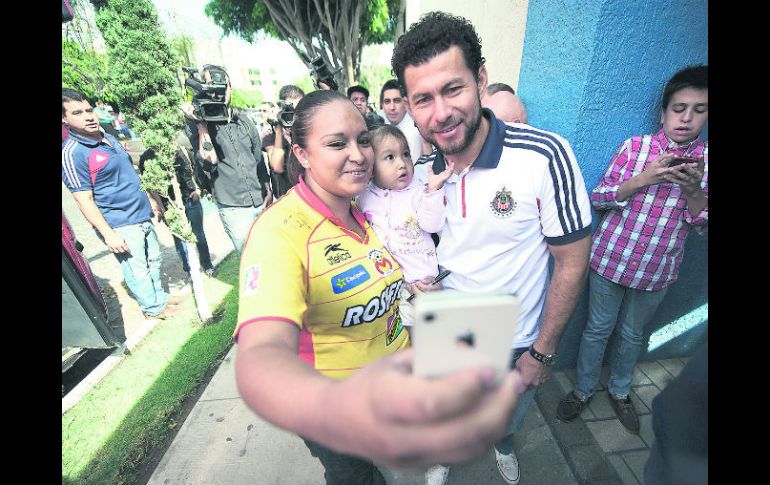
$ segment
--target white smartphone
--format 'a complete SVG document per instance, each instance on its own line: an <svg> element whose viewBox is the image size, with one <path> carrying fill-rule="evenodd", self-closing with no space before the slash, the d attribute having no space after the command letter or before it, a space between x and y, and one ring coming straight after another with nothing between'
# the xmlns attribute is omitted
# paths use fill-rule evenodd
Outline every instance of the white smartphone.
<svg viewBox="0 0 770 485"><path fill-rule="evenodd" d="M413 370L416 375L434 377L458 371L472 366L485 365L494 369L498 380L508 371L513 341L519 322L520 309L517 297L510 295L486 294L473 294L449 290L423 293L415 301L415 323L413 328L415 353Z"/></svg>

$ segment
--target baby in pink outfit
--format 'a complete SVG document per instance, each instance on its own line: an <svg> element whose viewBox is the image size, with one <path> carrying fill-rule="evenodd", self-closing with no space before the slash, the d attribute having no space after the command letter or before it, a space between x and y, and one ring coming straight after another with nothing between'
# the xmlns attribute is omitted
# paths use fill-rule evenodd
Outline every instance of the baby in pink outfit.
<svg viewBox="0 0 770 485"><path fill-rule="evenodd" d="M448 161L446 170L437 175L427 166L427 184L420 183L414 176L414 168L406 138L398 128L392 125L384 125L371 131L370 135L375 157L373 177L366 190L356 198L359 207L371 223L376 234L400 265L406 282L402 287L399 307L403 326L409 327L413 324L412 306L406 300L413 291L412 285L416 282L430 283L439 271L435 245L430 234L439 232L446 221L443 184L452 173L454 164Z"/></svg>

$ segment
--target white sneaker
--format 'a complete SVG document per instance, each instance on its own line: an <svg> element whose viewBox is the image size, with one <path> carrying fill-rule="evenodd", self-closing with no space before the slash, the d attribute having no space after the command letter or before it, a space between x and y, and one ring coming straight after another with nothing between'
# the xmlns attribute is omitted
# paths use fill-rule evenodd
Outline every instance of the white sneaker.
<svg viewBox="0 0 770 485"><path fill-rule="evenodd" d="M450 468L447 466L439 465L435 465L425 471L425 485L446 485L448 480L449 472Z"/></svg>
<svg viewBox="0 0 770 485"><path fill-rule="evenodd" d="M512 450L510 454L501 454L495 447L495 454L498 470L503 479L509 484L514 485L518 485L520 478L520 472L518 460L514 452Z"/></svg>

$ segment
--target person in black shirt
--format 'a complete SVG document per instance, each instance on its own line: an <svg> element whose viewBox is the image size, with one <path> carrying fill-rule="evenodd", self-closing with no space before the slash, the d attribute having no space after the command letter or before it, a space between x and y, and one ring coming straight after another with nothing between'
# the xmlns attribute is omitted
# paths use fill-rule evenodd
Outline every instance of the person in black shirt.
<svg viewBox="0 0 770 485"><path fill-rule="evenodd" d="M186 214L197 240L196 246L202 271L209 277L213 277L215 273L203 227L203 209L200 201L202 193L195 183L192 168L192 146L184 133L180 131L177 135L175 142L178 148L175 156L174 165L176 176L181 192ZM177 236L173 235L175 246L185 272L189 275L190 267L185 242ZM155 157L155 151L149 148L139 157L139 171L143 174L145 161ZM174 186L170 185L168 189L168 198L175 198ZM168 208L168 200L162 198L165 207Z"/></svg>
<svg viewBox="0 0 770 485"><path fill-rule="evenodd" d="M295 176L293 180L289 173L290 164L289 159L294 156L291 149L291 123L282 122L277 115L281 108L277 108L271 117L273 132L266 135L263 139L263 150L266 152L270 168L270 175L273 194L276 199L284 195L297 181ZM305 93L295 85L284 85L279 92L279 98L282 102L296 106Z"/></svg>
<svg viewBox="0 0 770 485"><path fill-rule="evenodd" d="M253 122L245 115L239 115L229 106L232 95L232 88L226 72L220 66L204 65L202 73L207 83L212 79L211 72L218 71L224 74L227 84L225 103L228 105L229 119L223 123L207 122L200 119L194 114L192 104L188 103L181 108L190 122L185 130L195 152L195 162L203 171L207 178L225 230L240 255L253 222L259 214L272 200L272 193L269 187L269 176L262 157L260 136Z"/></svg>

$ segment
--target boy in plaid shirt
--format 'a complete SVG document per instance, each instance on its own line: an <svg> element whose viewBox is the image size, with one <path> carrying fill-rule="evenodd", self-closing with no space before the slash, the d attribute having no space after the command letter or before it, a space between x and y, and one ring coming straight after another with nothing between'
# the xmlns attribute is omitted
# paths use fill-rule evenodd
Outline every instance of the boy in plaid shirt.
<svg viewBox="0 0 770 485"><path fill-rule="evenodd" d="M591 203L602 215L600 224L594 235L590 264L589 316L582 337L578 358L576 387L562 399L556 412L560 420L569 421L578 416L587 405L597 386L607 341L617 322L621 325L621 339L616 353L610 361L609 395L611 404L623 426L633 433L639 434L639 420L629 395L633 370L643 345L643 329L663 300L669 286L676 281L683 254L684 243L690 228L701 234L708 229L708 143L699 137L708 120L708 66L694 66L679 71L667 83L662 96L661 129L658 133L632 137L624 142L613 157L605 174L591 195Z"/></svg>

